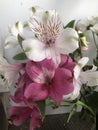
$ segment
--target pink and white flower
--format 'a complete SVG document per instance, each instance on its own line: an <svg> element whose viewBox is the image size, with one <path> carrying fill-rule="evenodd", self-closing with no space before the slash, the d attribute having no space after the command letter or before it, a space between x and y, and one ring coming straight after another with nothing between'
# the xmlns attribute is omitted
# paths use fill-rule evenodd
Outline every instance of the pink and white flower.
<svg viewBox="0 0 98 130"><path fill-rule="evenodd" d="M34 130L36 127L40 127L40 123L41 117L40 113L37 107L34 106L30 108L31 107L25 106L14 106L16 107L12 107L9 112L9 113L14 125L19 126L23 123L29 118L31 118L30 121L30 130Z"/></svg>
<svg viewBox="0 0 98 130"><path fill-rule="evenodd" d="M10 96L12 100L16 103L27 103L26 98L25 100L24 93L26 88L32 81L26 73L25 73L21 75L20 76L18 80L17 88L14 94L14 96L10 95L12 96Z"/></svg>
<svg viewBox="0 0 98 130"><path fill-rule="evenodd" d="M25 90L24 95L27 100L32 102L37 101L44 100L49 97L55 102L59 104L61 103L63 95L66 95L70 93L74 90L73 81L73 69L75 64L74 63L71 59L66 56L62 55L62 62L58 68L56 68L54 62L50 59L48 60L46 59L40 62L35 62L29 61L26 65L26 73L28 74L32 81L32 83L27 86Z"/></svg>

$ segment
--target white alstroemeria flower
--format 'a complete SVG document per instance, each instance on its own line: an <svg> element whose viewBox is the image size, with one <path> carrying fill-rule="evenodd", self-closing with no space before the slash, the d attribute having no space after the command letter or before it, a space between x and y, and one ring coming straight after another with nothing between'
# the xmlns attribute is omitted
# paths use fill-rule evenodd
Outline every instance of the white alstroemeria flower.
<svg viewBox="0 0 98 130"><path fill-rule="evenodd" d="M13 63L13 65L8 63L5 58L3 58L0 54L0 74L2 79L6 80L9 86L11 86L13 83L15 79L17 74L22 67L21 65L17 64L14 65Z"/></svg>
<svg viewBox="0 0 98 130"><path fill-rule="evenodd" d="M61 23L60 19L56 11L55 10L51 11L52 10L46 11L45 11L41 9L41 12L38 8L38 12L36 8L33 8L33 13L31 19L30 17L29 25L31 29L35 34L37 38L28 39L23 41L22 45L25 52L27 56L30 60L36 61L40 61L46 58L52 58L57 61L59 62L60 58L59 54L68 54L74 51L79 47L78 44L78 35L76 31L74 29L70 28L64 29L62 24ZM55 59L56 57L57 59Z"/></svg>
<svg viewBox="0 0 98 130"><path fill-rule="evenodd" d="M15 59L14 61L13 58L16 54L23 52L23 50L19 44L18 41L18 34L23 38L24 38L23 33L24 25L25 23L18 22L16 23L11 27L10 26L9 33L10 31L10 36L8 36L5 40L4 50L5 52L5 56L9 62L14 63L15 63Z"/></svg>
<svg viewBox="0 0 98 130"><path fill-rule="evenodd" d="M91 29L91 27L92 27L96 24L98 23L98 17L97 16L95 17L91 16L93 17L88 17L84 19L78 21L77 24L77 28L83 32L83 33L86 32L86 31Z"/></svg>
<svg viewBox="0 0 98 130"><path fill-rule="evenodd" d="M80 59L74 69L74 77L73 82L74 86L74 90L71 94L65 95L63 97L64 100L73 100L77 98L79 96L80 92L80 91L82 84L80 76L82 72L81 73L82 68L86 65L89 59L87 58L89 57L84 57Z"/></svg>
<svg viewBox="0 0 98 130"><path fill-rule="evenodd" d="M94 70L87 70L89 71L81 72L80 79L81 77L81 82L85 84L87 84L87 85L92 87L93 86L97 86L98 84L98 71Z"/></svg>
<svg viewBox="0 0 98 130"><path fill-rule="evenodd" d="M24 25L20 22L16 22L13 26L9 28L9 31L11 35L6 38L5 43L5 49L8 49L13 47L13 48L17 46L19 46L18 41L18 34L23 37L23 27Z"/></svg>

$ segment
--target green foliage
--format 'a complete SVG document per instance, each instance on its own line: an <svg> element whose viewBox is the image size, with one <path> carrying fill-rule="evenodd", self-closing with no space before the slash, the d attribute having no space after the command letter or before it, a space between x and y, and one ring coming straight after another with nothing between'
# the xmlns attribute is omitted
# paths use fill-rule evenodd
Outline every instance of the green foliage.
<svg viewBox="0 0 98 130"><path fill-rule="evenodd" d="M69 123L70 120L75 113L76 113L77 109L77 105L75 104L74 104L71 111L68 116L67 121L66 119L64 126L65 124L65 128L68 122Z"/></svg>
<svg viewBox="0 0 98 130"><path fill-rule="evenodd" d="M98 113L98 92L94 91L93 90L92 94L88 95L87 98L87 103L94 111Z"/></svg>
<svg viewBox="0 0 98 130"><path fill-rule="evenodd" d="M45 113L46 105L45 101L46 100L37 102L40 112L42 117L42 121L43 121L45 117Z"/></svg>
<svg viewBox="0 0 98 130"><path fill-rule="evenodd" d="M22 52L18 54L13 57L14 60L26 60L27 58L26 54L23 52Z"/></svg>
<svg viewBox="0 0 98 130"><path fill-rule="evenodd" d="M69 28L74 28L75 20L70 21L65 27L64 25L64 29Z"/></svg>
<svg viewBox="0 0 98 130"><path fill-rule="evenodd" d="M24 40L18 33L18 41L21 47L22 47L22 41Z"/></svg>
<svg viewBox="0 0 98 130"><path fill-rule="evenodd" d="M83 102L78 100L76 103L76 104L81 106L86 109L94 116L95 116L95 114L92 108Z"/></svg>
<svg viewBox="0 0 98 130"><path fill-rule="evenodd" d="M80 49L75 50L73 53L71 53L69 54L73 60L73 61L77 62L79 57L81 56L80 51Z"/></svg>

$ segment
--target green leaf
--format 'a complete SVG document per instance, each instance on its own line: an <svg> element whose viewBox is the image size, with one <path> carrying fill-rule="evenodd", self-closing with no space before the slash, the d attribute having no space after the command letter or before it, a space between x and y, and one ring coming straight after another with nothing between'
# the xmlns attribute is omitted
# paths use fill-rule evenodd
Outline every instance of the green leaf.
<svg viewBox="0 0 98 130"><path fill-rule="evenodd" d="M80 105L86 109L94 116L95 116L95 114L91 107L89 106L83 102L78 100L76 103L78 105Z"/></svg>
<svg viewBox="0 0 98 130"><path fill-rule="evenodd" d="M69 27L69 28L73 28L75 23L75 20L70 21L65 27L64 25L64 29L65 29Z"/></svg>
<svg viewBox="0 0 98 130"><path fill-rule="evenodd" d="M22 41L24 40L18 33L18 41L21 47L22 47Z"/></svg>
<svg viewBox="0 0 98 130"><path fill-rule="evenodd" d="M26 60L27 58L26 54L23 52L21 53L20 53L14 56L13 59L16 60Z"/></svg>
<svg viewBox="0 0 98 130"><path fill-rule="evenodd" d="M39 109L41 113L42 119L43 122L45 115L45 111L46 105L45 100L43 101L39 101L38 104Z"/></svg>
<svg viewBox="0 0 98 130"><path fill-rule="evenodd" d="M87 97L87 101L89 106L98 113L98 92L95 91Z"/></svg>

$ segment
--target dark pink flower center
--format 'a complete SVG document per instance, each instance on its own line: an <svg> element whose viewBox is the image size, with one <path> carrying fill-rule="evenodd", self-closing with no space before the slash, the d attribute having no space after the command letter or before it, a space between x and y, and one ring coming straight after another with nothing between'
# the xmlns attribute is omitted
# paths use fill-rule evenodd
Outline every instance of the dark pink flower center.
<svg viewBox="0 0 98 130"><path fill-rule="evenodd" d="M11 116L12 120L19 120L20 118L20 116L18 115L13 115Z"/></svg>
<svg viewBox="0 0 98 130"><path fill-rule="evenodd" d="M45 85L46 87L50 87L53 83L53 79L51 79L51 78L47 76L45 79L46 81L45 80Z"/></svg>

